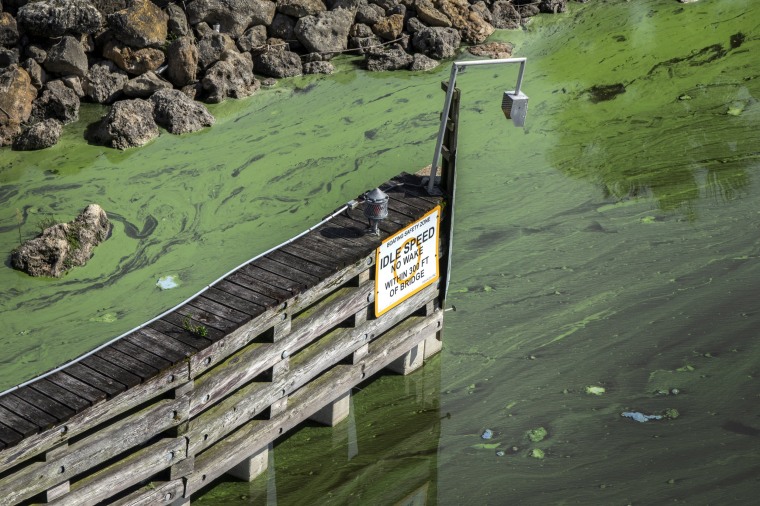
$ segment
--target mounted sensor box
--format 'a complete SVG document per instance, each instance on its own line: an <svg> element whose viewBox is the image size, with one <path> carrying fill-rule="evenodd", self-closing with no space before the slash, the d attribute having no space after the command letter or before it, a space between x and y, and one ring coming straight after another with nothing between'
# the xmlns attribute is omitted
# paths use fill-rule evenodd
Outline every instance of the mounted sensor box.
<svg viewBox="0 0 760 506"><path fill-rule="evenodd" d="M511 119L516 127L523 127L527 113L528 100L528 96L519 91L516 93L513 91L505 91L503 96L502 109L507 119Z"/></svg>

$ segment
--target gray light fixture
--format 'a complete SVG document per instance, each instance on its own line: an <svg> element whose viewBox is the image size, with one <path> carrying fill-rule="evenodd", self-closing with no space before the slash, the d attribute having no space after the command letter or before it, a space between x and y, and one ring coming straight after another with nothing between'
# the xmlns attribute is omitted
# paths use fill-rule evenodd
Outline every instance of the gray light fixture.
<svg viewBox="0 0 760 506"><path fill-rule="evenodd" d="M389 196L378 188L375 189L365 194L364 203L364 214L370 223L366 233L373 235L379 235L379 222L388 217L388 210Z"/></svg>
<svg viewBox="0 0 760 506"><path fill-rule="evenodd" d="M528 98L525 94L520 91L505 91L503 96L502 105L502 109L507 119L511 119L516 127L524 127L525 119L527 114Z"/></svg>

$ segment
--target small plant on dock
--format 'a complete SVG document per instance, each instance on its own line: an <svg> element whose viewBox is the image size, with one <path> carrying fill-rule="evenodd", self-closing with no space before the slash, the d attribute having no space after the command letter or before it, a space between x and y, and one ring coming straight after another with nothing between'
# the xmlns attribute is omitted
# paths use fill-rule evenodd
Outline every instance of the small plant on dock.
<svg viewBox="0 0 760 506"><path fill-rule="evenodd" d="M209 334L206 326L202 325L195 325L191 322L189 317L184 317L182 324L183 328L188 331L201 337L205 337Z"/></svg>

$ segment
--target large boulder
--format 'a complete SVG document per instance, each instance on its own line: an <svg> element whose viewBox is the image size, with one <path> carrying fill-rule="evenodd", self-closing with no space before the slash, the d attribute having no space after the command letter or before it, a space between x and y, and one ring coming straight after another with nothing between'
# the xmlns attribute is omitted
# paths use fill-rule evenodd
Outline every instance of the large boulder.
<svg viewBox="0 0 760 506"><path fill-rule="evenodd" d="M296 19L281 13L277 13L274 18L271 25L269 25L268 30L270 37L279 39L284 41L288 41L291 50L302 46L300 42L296 39L295 32Z"/></svg>
<svg viewBox="0 0 760 506"><path fill-rule="evenodd" d="M277 11L295 18L300 18L306 16L314 15L327 10L327 8L322 0L276 0L276 7Z"/></svg>
<svg viewBox="0 0 760 506"><path fill-rule="evenodd" d="M49 49L45 60L43 66L47 72L55 73L63 75L72 75L83 76L87 73L88 67L88 60L83 46L76 38L67 35Z"/></svg>
<svg viewBox="0 0 760 506"><path fill-rule="evenodd" d="M11 253L11 266L32 276L60 277L72 267L84 265L92 256L93 248L102 242L109 236L111 225L104 210L98 204L90 204L71 222L57 224L47 228L37 237L26 242Z"/></svg>
<svg viewBox="0 0 760 506"><path fill-rule="evenodd" d="M108 25L114 36L123 43L136 48L141 48L160 45L166 40L168 31L168 15L155 4L149 0L129 0L127 8L114 13L107 16Z"/></svg>
<svg viewBox="0 0 760 506"><path fill-rule="evenodd" d="M71 89L61 80L54 80L47 83L39 97L34 101L33 106L32 116L36 121L40 121L50 118L55 119L64 124L72 123L78 120L79 116L80 100L76 93Z"/></svg>
<svg viewBox="0 0 760 506"><path fill-rule="evenodd" d="M20 125L30 117L33 105L33 101L37 94L37 90L32 84L29 74L22 68L16 65L12 65L0 74L0 146L9 145L14 137L20 132Z"/></svg>
<svg viewBox="0 0 760 506"><path fill-rule="evenodd" d="M235 51L226 51L222 56L220 60L208 69L202 81L203 89L206 95L206 100L211 103L218 103L228 98L242 98L252 95L260 86L259 82L254 78L252 57L249 53L239 53Z"/></svg>
<svg viewBox="0 0 760 506"><path fill-rule="evenodd" d="M400 36L404 27L404 15L400 14L394 14L383 18L372 26L372 29L375 34L387 41L396 41Z"/></svg>
<svg viewBox="0 0 760 506"><path fill-rule="evenodd" d="M360 4L357 8L355 19L356 23L366 24L367 25L372 26L385 16L385 12L383 8L375 4L369 4L365 2Z"/></svg>
<svg viewBox="0 0 760 506"><path fill-rule="evenodd" d="M197 43L198 55L198 65L201 70L205 70L219 60L224 52L229 51L236 51L236 45L234 41L228 34L211 31L202 37Z"/></svg>
<svg viewBox="0 0 760 506"><path fill-rule="evenodd" d="M567 7L567 0L540 0L538 5L540 12L547 13L561 13L566 11Z"/></svg>
<svg viewBox="0 0 760 506"><path fill-rule="evenodd" d="M293 77L303 74L303 66L299 55L291 51L287 50L282 46L269 46L265 50L255 53L253 58L254 68L258 74L278 78Z"/></svg>
<svg viewBox="0 0 760 506"><path fill-rule="evenodd" d="M115 148L123 150L134 147L142 146L159 136L159 130L153 115L154 111L153 104L147 100L137 99L119 101L114 104L107 115L102 120L97 136L98 140Z"/></svg>
<svg viewBox="0 0 760 506"><path fill-rule="evenodd" d="M134 49L121 43L116 40L112 40L107 43L103 50L103 56L111 60L120 68L130 74L135 75L139 75L149 71L154 71L160 67L164 62L165 56L164 52L156 48L148 47L138 49Z"/></svg>
<svg viewBox="0 0 760 506"><path fill-rule="evenodd" d="M451 20L443 13L436 8L431 0L414 0L414 7L417 12L417 15L419 19L429 26L450 27L452 26Z"/></svg>
<svg viewBox="0 0 760 506"><path fill-rule="evenodd" d="M413 61L409 67L409 70L414 71L428 71L437 68L440 64L440 62L436 60L419 53L415 53L413 56Z"/></svg>
<svg viewBox="0 0 760 506"><path fill-rule="evenodd" d="M195 25L203 21L211 26L218 23L222 32L227 33L234 38L240 37L250 25L270 25L274 17L276 6L274 1L268 0L194 0L187 5L187 13L190 24Z"/></svg>
<svg viewBox="0 0 760 506"><path fill-rule="evenodd" d="M408 69L414 60L413 56L409 54L397 44L395 44L385 49L377 49L369 51L365 56L365 61L367 70L372 71L386 71Z"/></svg>
<svg viewBox="0 0 760 506"><path fill-rule="evenodd" d="M27 71L31 79L32 84L39 90L47 81L47 75L45 71L41 66L41 65L31 58L28 58L21 63L22 68Z"/></svg>
<svg viewBox="0 0 760 506"><path fill-rule="evenodd" d="M181 91L172 89L158 91L151 96L150 100L154 106L154 118L157 123L167 129L170 133L179 134L193 132L214 124L215 119L208 111L204 105L194 101Z"/></svg>
<svg viewBox="0 0 760 506"><path fill-rule="evenodd" d="M485 41L495 30L493 26L485 21L480 14L471 10L468 0L433 0L438 10L447 16L451 21L453 27L460 31L462 41L468 44L476 44Z"/></svg>
<svg viewBox="0 0 760 506"><path fill-rule="evenodd" d="M94 64L89 70L83 81L83 90L86 96L95 102L103 104L109 104L119 98L125 83L129 80L127 73L116 67L114 63L109 60L104 60L99 63Z"/></svg>
<svg viewBox="0 0 760 506"><path fill-rule="evenodd" d="M416 52L421 53L438 60L449 58L454 56L462 41L459 31L453 28L433 27L427 27L416 31L412 39L412 46Z"/></svg>
<svg viewBox="0 0 760 506"><path fill-rule="evenodd" d="M315 61L313 62L308 62L302 65L304 75L305 74L333 74L335 71L335 67L331 62L327 61Z"/></svg>
<svg viewBox="0 0 760 506"><path fill-rule="evenodd" d="M55 119L50 118L33 124L25 129L13 142L13 150L26 151L45 149L56 144L60 138L62 131L62 123Z"/></svg>
<svg viewBox="0 0 760 506"><path fill-rule="evenodd" d="M10 47L16 45L19 38L19 34L17 24L15 19L9 12L0 12L0 46Z"/></svg>
<svg viewBox="0 0 760 506"><path fill-rule="evenodd" d="M237 47L242 51L248 52L249 51L260 48L266 45L267 37L267 27L263 25L258 25L249 28L237 39Z"/></svg>
<svg viewBox="0 0 760 506"><path fill-rule="evenodd" d="M124 85L123 90L124 94L129 97L140 98L147 98L160 89L172 89L172 85L168 82L164 80L152 71L149 71L130 80Z"/></svg>
<svg viewBox="0 0 760 506"><path fill-rule="evenodd" d="M195 81L197 76L199 60L199 52L192 37L182 37L172 42L167 49L166 58L167 56L168 65L166 73L167 79L177 87L183 87Z"/></svg>
<svg viewBox="0 0 760 506"><path fill-rule="evenodd" d="M46 37L58 37L68 34L92 34L99 31L103 23L102 15L94 5L88 0L42 0L28 3L19 8L16 19L21 28L27 33L31 35Z"/></svg>
<svg viewBox="0 0 760 506"><path fill-rule="evenodd" d="M168 16L168 32L176 37L180 37L185 36L191 33L191 30L184 10L176 4L170 3L166 8L166 12Z"/></svg>
<svg viewBox="0 0 760 506"><path fill-rule="evenodd" d="M498 0L491 5L491 22L496 28L503 29L520 29L522 17L515 6L507 0Z"/></svg>
<svg viewBox="0 0 760 506"><path fill-rule="evenodd" d="M19 56L20 56L18 48L7 48L0 45L0 68L6 68L12 65L19 63Z"/></svg>
<svg viewBox="0 0 760 506"><path fill-rule="evenodd" d="M371 27L362 23L356 23L350 29L348 41L348 47L352 49L356 49L359 54L365 54L373 48L381 45L384 42L372 31Z"/></svg>
<svg viewBox="0 0 760 506"><path fill-rule="evenodd" d="M347 38L353 22L354 15L350 10L338 9L339 10L322 12L315 16L308 16L298 19L294 29L295 35L309 52L326 53L345 50L347 46Z"/></svg>

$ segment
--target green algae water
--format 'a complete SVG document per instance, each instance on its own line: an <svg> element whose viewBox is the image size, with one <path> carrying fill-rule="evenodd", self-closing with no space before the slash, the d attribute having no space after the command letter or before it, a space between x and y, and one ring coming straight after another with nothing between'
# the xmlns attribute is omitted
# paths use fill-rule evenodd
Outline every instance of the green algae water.
<svg viewBox="0 0 760 506"><path fill-rule="evenodd" d="M760 6L749 0L703 0L692 4L653 0L574 3L568 13L535 19L527 31L496 33L495 38L516 43L515 55L528 57L523 91L531 98L525 129L514 129L500 114L501 91L514 85L515 68L472 68L458 79L462 94L455 249L449 300L458 310L446 314L443 352L410 377L383 376L354 390L350 418L334 428L304 427L273 446L269 472L250 483L220 481L192 501L201 504L666 504L752 504L760 489L760 411L757 286L760 276L760 151L757 143L760 124ZM78 355L170 307L242 261L294 235L347 200L403 170L412 171L430 163L443 95L438 84L450 72L448 65L429 74L372 74L343 72L331 77L297 79L246 101L226 103L213 110L219 123L208 131L181 137L164 135L145 148L121 153L85 145L80 140L86 121L59 146L37 154L0 152L1 246L8 251L18 243L15 209L22 210L24 237L33 236L37 219L49 215L68 220L92 200L116 216L114 236L99 247L90 263L59 280L35 280L5 268L0 272L4 354L1 379L6 387ZM160 276L175 275L181 286L164 292L155 285ZM620 413L663 414L672 417L640 423ZM547 437L533 442L527 433L543 427Z"/></svg>

